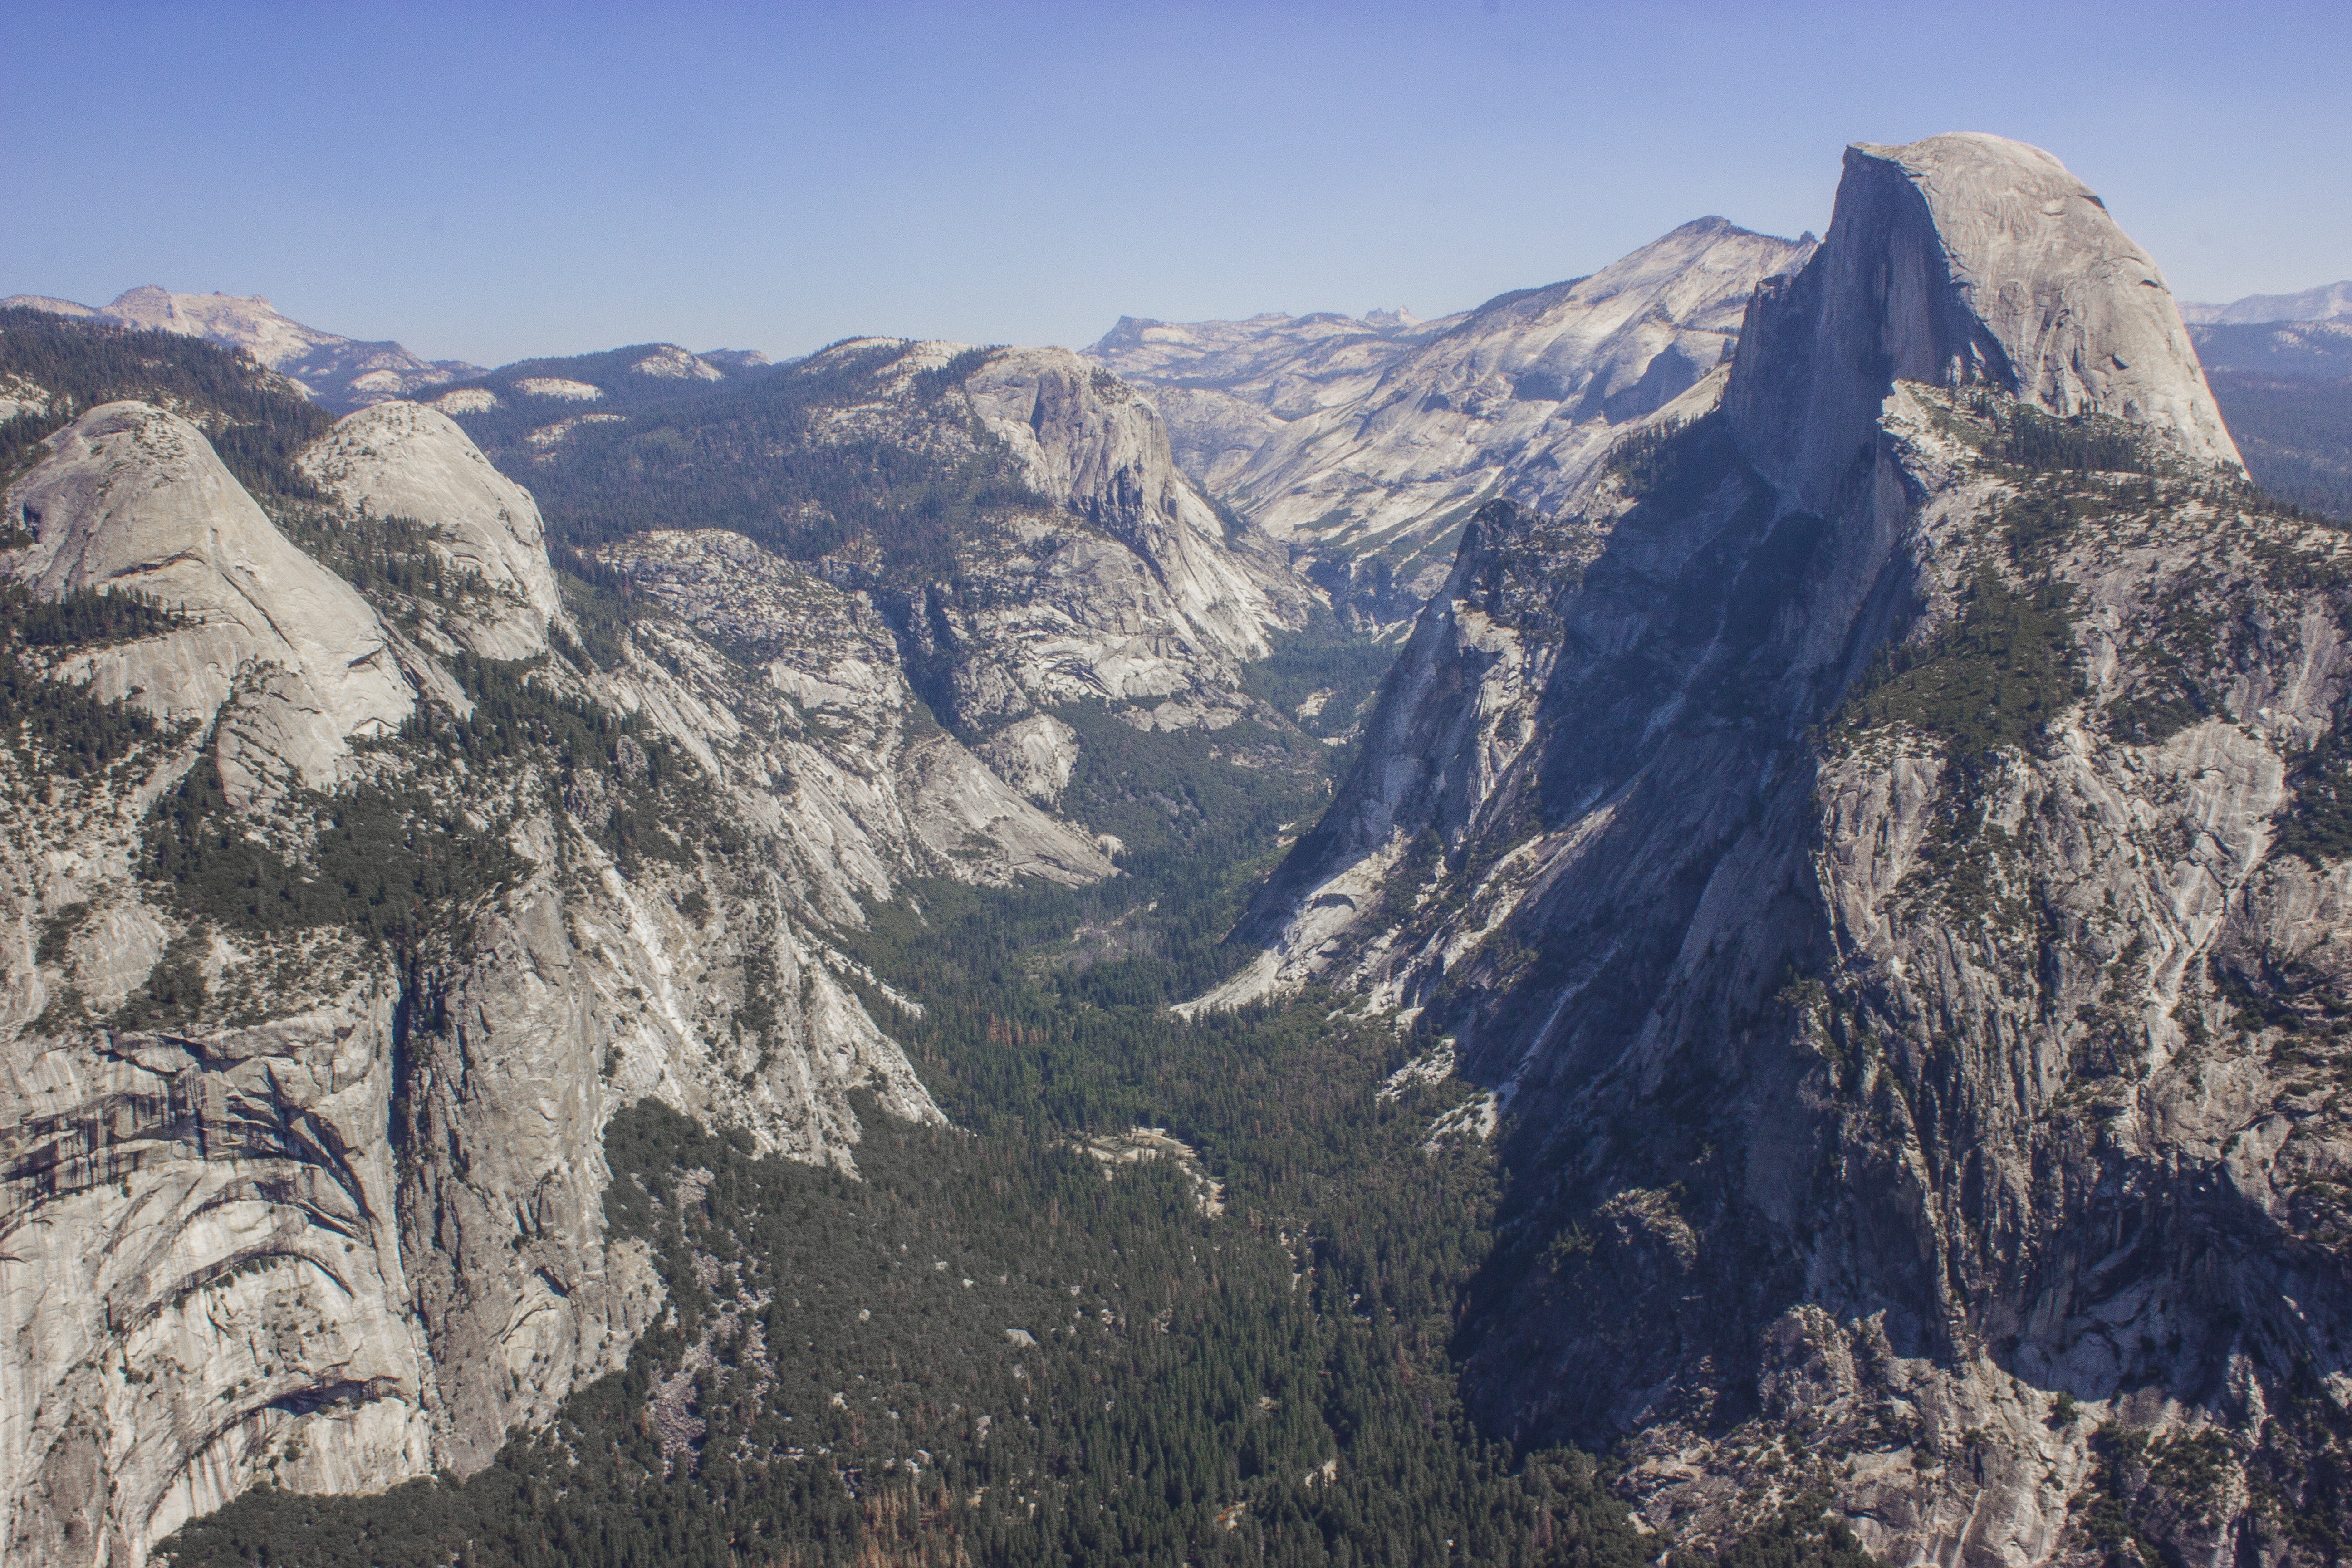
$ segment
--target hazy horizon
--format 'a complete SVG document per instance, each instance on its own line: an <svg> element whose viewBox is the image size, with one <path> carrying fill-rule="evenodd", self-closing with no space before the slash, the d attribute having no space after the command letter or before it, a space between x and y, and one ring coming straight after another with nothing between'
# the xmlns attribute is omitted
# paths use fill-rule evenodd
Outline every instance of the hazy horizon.
<svg viewBox="0 0 2352 1568"><path fill-rule="evenodd" d="M2185 300L2292 293L2352 275L2352 211L2336 167L2352 109L2331 78L2352 47L2352 15L2325 7L1985 5L1960 16L1928 7L1611 7L1446 0L1420 5L682 7L655 16L624 9L101 5L26 11L0 71L16 157L2 178L21 221L0 235L0 289L103 303L132 286L262 296L306 325L487 364L656 340L793 354L859 333L1083 346L1127 314L1177 321L1407 307L1425 319L1592 269L1701 215L1784 236L1826 226L1843 145L1982 129L2045 146L2094 187Z"/></svg>

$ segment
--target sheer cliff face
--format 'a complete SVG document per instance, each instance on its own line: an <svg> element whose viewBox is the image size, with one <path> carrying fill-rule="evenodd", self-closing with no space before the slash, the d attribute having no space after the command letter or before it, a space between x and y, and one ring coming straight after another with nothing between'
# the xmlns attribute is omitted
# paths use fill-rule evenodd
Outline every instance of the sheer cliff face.
<svg viewBox="0 0 2352 1568"><path fill-rule="evenodd" d="M1818 1485L1889 1560L2022 1563L2101 1555L2122 1529L2194 1563L2300 1561L2313 1518L2342 1523L2347 1501L2313 1458L2347 1426L2352 1318L2335 1021L2347 1012L2335 787L2352 570L2340 538L2250 497L2154 269L2047 154L1986 137L1852 151L1832 231L1802 275L1759 293L1730 377L1696 387L1553 518L1488 507L1384 689L1358 771L1269 888L1246 929L1265 952L1223 999L1318 978L1368 990L1436 1022L1512 1146L1505 1244L1479 1282L1465 1343L1482 1417L1517 1438L1633 1439L1628 1484L1651 1521L1706 1541Z"/></svg>
<svg viewBox="0 0 2352 1568"><path fill-rule="evenodd" d="M899 602L898 626L915 658L942 668L945 679L926 696L963 723L991 729L1061 702L1106 700L1143 727L1181 728L1227 723L1244 708L1237 695L1241 663L1265 655L1272 632L1302 626L1317 594L1291 571L1285 552L1255 529L1229 525L1173 463L1166 429L1156 411L1120 379L1062 349L977 350L952 343L863 340L827 352L844 361L877 357L867 395L828 414L817 439L880 438L951 459L969 458L992 443L1037 503L999 508L956 551L961 592L944 584L866 584Z"/></svg>
<svg viewBox="0 0 2352 1568"><path fill-rule="evenodd" d="M1548 510L1570 495L1624 424L1647 416L1693 386L1724 358L1759 280L1801 265L1811 245L1752 234L1717 217L1689 223L1587 278L1505 296L1470 312L1430 323L1319 317L1183 326L1127 322L1087 352L1146 389L1175 429L1186 466L1234 507L1310 562L1309 574L1375 621L1402 620L1444 583L1461 525L1481 502L1498 496Z"/></svg>
<svg viewBox="0 0 2352 1568"><path fill-rule="evenodd" d="M650 1094L789 1157L855 1167L854 1089L910 1121L940 1116L833 935L909 876L1084 882L1113 871L1087 833L1048 815L922 714L881 609L730 534L653 534L607 552L641 598L626 628L592 631L560 602L532 503L440 415L396 404L354 415L299 459L327 499L248 496L185 419L121 403L83 416L7 494L5 516L33 533L0 567L36 595L133 587L182 614L166 630L96 646L17 650L25 672L130 699L169 722L118 761L90 769L31 735L0 748L0 1522L10 1563L137 1563L161 1535L261 1480L308 1490L371 1490L441 1468L469 1474L578 1384L618 1364L660 1300L642 1255L605 1241L602 1131L615 1109ZM331 841L375 810L499 873L436 904L403 956L363 923L212 889L206 904L154 872L152 805L166 795L205 816L204 845L257 844L315 870L314 887L383 875L397 900L404 871L327 866ZM410 551L362 595L294 541L376 562Z"/></svg>
<svg viewBox="0 0 2352 1568"><path fill-rule="evenodd" d="M1983 134L1948 134L1903 147L1851 147L1831 237L1816 264L1759 290L1748 318L1753 349L1735 369L1724 403L1749 458L1774 483L1818 508L1832 498L1854 456L1845 438L1870 425L1885 385L1895 381L2000 390L2058 416L2109 414L2166 437L2187 461L2236 466L2237 453L2214 405L2177 308L2154 262L2117 227L2099 199L2043 151Z"/></svg>

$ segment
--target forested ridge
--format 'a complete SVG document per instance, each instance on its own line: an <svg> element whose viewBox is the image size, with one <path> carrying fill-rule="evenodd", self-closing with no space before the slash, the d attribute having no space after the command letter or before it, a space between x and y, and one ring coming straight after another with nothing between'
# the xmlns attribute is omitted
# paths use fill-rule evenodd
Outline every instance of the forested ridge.
<svg viewBox="0 0 2352 1568"><path fill-rule="evenodd" d="M177 334L59 317L26 307L0 310L0 391L13 379L46 393L47 406L0 421L0 488L8 485L42 456L42 442L91 407L125 398L151 402L190 416L202 427L226 466L257 496L313 496L316 488L292 466L294 456L334 425L332 415L301 396L295 385L245 353Z"/></svg>
<svg viewBox="0 0 2352 1568"><path fill-rule="evenodd" d="M930 449L878 432L831 429L827 416L878 395L881 374L904 353L905 344L883 340L869 346L854 343L786 365L749 370L723 383L653 383L625 371L635 350L511 366L476 384L502 397L501 406L457 416L488 455L534 492L553 534L582 549L658 526L730 528L790 559L809 562L843 552L866 563L879 583L901 586L957 576L959 545L991 511L1047 505L1021 483L995 442L976 430ZM596 403L556 406L511 390L526 375L579 379L605 392ZM917 398L932 403L985 361L989 351L974 350L912 379ZM530 437L554 419L573 414L617 416L583 418L545 462Z"/></svg>

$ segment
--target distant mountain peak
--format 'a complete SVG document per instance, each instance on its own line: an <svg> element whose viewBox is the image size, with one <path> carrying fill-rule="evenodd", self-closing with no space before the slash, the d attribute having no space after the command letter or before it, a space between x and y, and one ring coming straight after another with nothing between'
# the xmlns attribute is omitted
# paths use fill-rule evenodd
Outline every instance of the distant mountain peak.
<svg viewBox="0 0 2352 1568"><path fill-rule="evenodd" d="M1496 490L1540 507L1558 503L1606 452L1622 421L1647 416L1691 389L1722 362L1758 281L1803 265L1813 243L1763 236L1712 215L1683 224L1592 274L1501 294L1467 311L1425 321L1399 307L1352 318L1267 312L1246 320L1173 323L1128 317L1087 352L1096 361L1151 391L1186 470L1267 531L1320 563L1318 581L1352 584L1339 597L1385 625L1410 615L1449 571L1459 522Z"/></svg>
<svg viewBox="0 0 2352 1568"><path fill-rule="evenodd" d="M2179 310L2184 322L2198 325L2248 325L2275 322L2352 320L2352 279L2290 294L2247 296L2224 304L2180 300Z"/></svg>
<svg viewBox="0 0 2352 1568"><path fill-rule="evenodd" d="M463 361L427 362L394 342L358 340L312 328L285 317L265 295L183 294L152 283L126 289L101 309L46 296L19 295L0 300L0 308L27 308L71 317L105 319L137 329L174 332L241 350L293 380L314 402L343 413L478 374L479 368Z"/></svg>
<svg viewBox="0 0 2352 1568"><path fill-rule="evenodd" d="M1994 388L2061 417L2109 414L2156 431L2194 462L2238 467L2238 458L2157 264L2117 226L2101 200L2047 151L1995 135L1960 132L1895 147L1857 142L1847 149L1829 234L1802 271L1758 293L1723 401L1749 458L1776 481L1822 505L1844 479L1859 434L1874 428L1891 382Z"/></svg>

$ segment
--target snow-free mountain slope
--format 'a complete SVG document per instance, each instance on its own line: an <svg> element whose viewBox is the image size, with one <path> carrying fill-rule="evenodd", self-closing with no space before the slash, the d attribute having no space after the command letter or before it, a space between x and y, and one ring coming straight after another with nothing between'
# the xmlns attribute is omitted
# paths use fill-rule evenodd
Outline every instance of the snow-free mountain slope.
<svg viewBox="0 0 2352 1568"><path fill-rule="evenodd" d="M1164 424L1123 384L1062 349L1027 349L993 354L964 381L964 393L990 432L1006 444L1026 481L1049 500L1089 521L1148 562L1183 622L1205 643L1236 659L1266 653L1268 630L1297 624L1307 596L1274 552L1244 533L1234 534L1174 465Z"/></svg>
<svg viewBox="0 0 2352 1568"><path fill-rule="evenodd" d="M2352 321L2338 320L2232 325L2198 325L2189 329L2216 399L2252 478L2271 494L2343 521L2352 521Z"/></svg>
<svg viewBox="0 0 2352 1568"><path fill-rule="evenodd" d="M537 504L527 491L498 471L455 422L436 409L394 400L348 415L321 441L301 454L297 466L336 502L367 516L412 519L437 531L434 546L452 568L478 581L484 604L478 613L463 617L461 641L483 658L523 658L545 649L548 624L562 612Z"/></svg>
<svg viewBox="0 0 2352 1568"><path fill-rule="evenodd" d="M2198 325L2189 331L2203 366L2209 374L2232 372L2313 381L2340 380L2352 376L2352 321L2293 321L2245 325Z"/></svg>
<svg viewBox="0 0 2352 1568"><path fill-rule="evenodd" d="M635 374L641 350L530 366L600 391L597 421L523 395L501 373L480 384L499 405L455 408L455 417L508 474L530 483L552 525L584 539L633 533L687 507L707 525L726 525L882 606L941 719L984 731L1063 702L1108 700L1139 723L1177 728L1229 721L1241 711L1240 664L1265 654L1273 632L1303 625L1315 595L1260 531L1230 524L1174 465L1164 426L1150 405L1112 374L1061 349L1008 349L878 338L849 340L794 363L714 383Z"/></svg>
<svg viewBox="0 0 2352 1568"><path fill-rule="evenodd" d="M1188 426L1179 443L1200 453L1251 451L1245 461L1217 456L1203 465L1219 497L1313 563L1307 570L1376 622L1401 619L1443 581L1461 524L1483 500L1500 495L1542 508L1559 504L1601 458L1622 425L1652 413L1689 388L1727 356L1757 282L1801 264L1811 245L1748 233L1717 217L1691 222L1585 279L1503 296L1465 315L1435 322L1382 327L1322 317L1180 327L1128 322L1088 353L1148 387L1171 422Z"/></svg>
<svg viewBox="0 0 2352 1568"><path fill-rule="evenodd" d="M52 628L5 648L17 725L1 753L0 925L15 955L0 978L0 1522L10 1563L139 1563L158 1538L266 1479L289 1491L374 1491L424 1472L473 1473L575 1387L621 1364L661 1300L641 1244L615 1245L605 1224L603 1131L616 1110L649 1095L767 1153L854 1170L864 1094L895 1124L939 1122L940 1111L890 1031L915 1014L841 952L842 934L911 879L1077 885L1116 875L1091 832L1043 808L929 720L877 605L730 533L648 534L604 550L598 588L552 570L535 502L437 412L394 402L354 414L271 468L281 488L247 493L199 427L314 428L320 416L274 380L248 386L215 346L166 340L154 356L190 362L159 382L185 415L131 400L98 406L62 427L7 494L7 519L34 538L0 559L31 596L136 591L163 605L163 628L125 638ZM170 719L90 764L92 737L115 697ZM1140 504L1110 522L1143 535L1188 523ZM1109 474L1139 474L1134 447L1106 439ZM214 408L185 390L211 384L244 401Z"/></svg>
<svg viewBox="0 0 2352 1568"><path fill-rule="evenodd" d="M224 779L232 795L243 799L284 775L318 788L341 776L351 738L390 734L410 713L414 700L381 619L355 590L289 542L222 465L200 430L184 418L144 404L120 402L92 409L49 440L49 456L7 491L5 512L35 536L35 542L0 556L0 571L48 599L84 590L142 595L182 616L174 630L84 655L68 675L104 700L129 699L167 719L208 725L226 709L218 743Z"/></svg>
<svg viewBox="0 0 2352 1568"><path fill-rule="evenodd" d="M2157 265L2122 233L2095 195L2043 151L1989 135L1956 132L1899 148L1850 147L1839 198L1849 221L1803 274L1760 290L1747 315L1747 349L1734 364L1724 406L1746 449L1772 481L1819 507L1849 483L1855 442L1874 427L1889 377L1957 388L1980 385L2011 394L2060 417L2103 414L2166 436L2186 459L2202 464L2239 461Z"/></svg>
<svg viewBox="0 0 2352 1568"><path fill-rule="evenodd" d="M1175 323L1126 317L1085 353L1149 392L1169 426L1173 455L1183 470L1213 494L1223 495L1286 422L1321 408L1351 405L1369 394L1381 374L1417 342L1455 321L1423 323L1402 311L1377 321L1322 312L1301 317L1268 312L1244 321Z"/></svg>
<svg viewBox="0 0 2352 1568"><path fill-rule="evenodd" d="M26 307L73 317L104 320L136 328L170 331L247 351L261 363L294 379L307 395L338 412L398 397L478 373L478 367L461 361L425 362L394 342L362 342L302 325L281 315L265 297L179 294L151 284L128 290L102 308L93 308L47 297L21 295L0 300L0 308Z"/></svg>
<svg viewBox="0 0 2352 1568"><path fill-rule="evenodd" d="M2248 296L2227 303L2179 302L2183 321L2193 325L2242 325L2285 321L2329 321L2352 319L2352 279L2289 294Z"/></svg>
<svg viewBox="0 0 2352 1568"><path fill-rule="evenodd" d="M1556 515L1490 502L1390 675L1354 772L1241 928L1257 962L1212 1003L1321 980L1412 1011L1491 1097L1438 1136L1500 1131L1514 1187L1462 1331L1474 1405L1489 1429L1521 1441L1622 1445L1624 1490L1647 1523L1727 1540L1808 1488L1824 1493L1882 1560L2009 1566L2097 1561L2118 1517L2170 1562L2229 1561L2236 1545L2289 1561L2294 1521L2352 1516L2352 1500L2306 1462L2341 1412L2288 1391L2352 1353L2352 1286L2335 1184L2352 1143L2328 1088L2338 1053L2320 1022L2352 1005L2339 920L2347 839L2331 828L2352 580L2340 533L2263 506L2245 485L2158 274L2053 157L2021 144L1967 135L1849 151L1830 234L1801 272L1758 295L1730 371L1622 449ZM2192 1452L2212 1456L2210 1484L2177 1468Z"/></svg>

